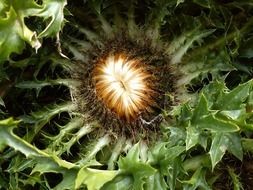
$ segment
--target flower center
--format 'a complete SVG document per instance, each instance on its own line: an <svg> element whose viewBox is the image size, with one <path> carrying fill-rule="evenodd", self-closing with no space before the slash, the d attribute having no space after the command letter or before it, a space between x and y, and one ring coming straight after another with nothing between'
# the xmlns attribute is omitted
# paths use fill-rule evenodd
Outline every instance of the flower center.
<svg viewBox="0 0 253 190"><path fill-rule="evenodd" d="M148 73L147 73L141 64L141 62L137 60L127 60L126 56L119 54L121 55L113 55L109 56L104 60L98 63L95 67L93 73L93 78L95 82L96 93L98 97L102 100L105 105L114 112L120 117L126 119L128 122L132 119L136 118L140 111L149 108L146 108L154 102L150 99L150 94L153 91L148 87L147 80L152 76Z"/></svg>

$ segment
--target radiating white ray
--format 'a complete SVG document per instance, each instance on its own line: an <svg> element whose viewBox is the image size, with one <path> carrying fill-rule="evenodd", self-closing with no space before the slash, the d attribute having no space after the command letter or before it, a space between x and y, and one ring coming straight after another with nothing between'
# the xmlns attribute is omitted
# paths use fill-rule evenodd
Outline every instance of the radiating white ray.
<svg viewBox="0 0 253 190"><path fill-rule="evenodd" d="M124 55L111 55L101 62L97 63L93 72L93 78L95 82L97 96L102 99L102 100L107 107L112 110L120 117L125 119L129 121L136 118L139 112L145 109L150 110L148 107L153 104L154 101L150 98L152 93L154 93L147 84L147 79L152 77L149 73L145 71L145 66L140 61L136 60L127 60L127 57Z"/></svg>

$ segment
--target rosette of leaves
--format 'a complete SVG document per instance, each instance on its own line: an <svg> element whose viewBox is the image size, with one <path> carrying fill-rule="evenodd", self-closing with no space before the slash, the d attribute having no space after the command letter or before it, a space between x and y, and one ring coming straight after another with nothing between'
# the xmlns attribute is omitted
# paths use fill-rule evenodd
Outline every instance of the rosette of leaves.
<svg viewBox="0 0 253 190"><path fill-rule="evenodd" d="M252 131L253 127L252 114L252 26L253 22L252 15L253 4L249 1L204 1L200 0L186 1L132 1L128 2L116 1L69 1L64 12L66 1L2 1L1 6L0 32L5 36L0 47L3 64L1 70L0 97L1 111L0 130L0 189L138 189L250 189L252 173L249 169L252 165ZM177 87L176 105L162 111L164 120L157 128L158 138L148 143L140 136L137 143L128 136L118 136L115 141L109 132L101 136L100 123L95 121L88 122L82 118L86 113L77 109L72 92L80 84L69 72L75 63L86 58L90 43L101 41L100 32L119 27L125 23L132 32L142 28L155 42L159 39L167 48L163 51L170 56L170 62L181 75L175 82ZM46 37L53 37L61 39L63 53L70 58L62 57L56 47L55 41ZM64 28L60 37L58 35L64 21L63 16L70 22ZM35 48L39 41L42 45L37 53L28 44Z"/></svg>

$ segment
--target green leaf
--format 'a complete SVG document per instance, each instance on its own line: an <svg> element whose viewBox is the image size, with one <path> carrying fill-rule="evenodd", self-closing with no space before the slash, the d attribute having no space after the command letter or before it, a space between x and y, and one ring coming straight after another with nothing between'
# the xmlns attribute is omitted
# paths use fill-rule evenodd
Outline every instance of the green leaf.
<svg viewBox="0 0 253 190"><path fill-rule="evenodd" d="M15 86L19 88L26 89L36 89L36 92L37 96L38 96L42 88L46 87L47 86L62 85L66 86L70 88L75 88L73 87L77 86L78 82L71 79L65 79L57 78L59 79L52 80L46 79L48 80L40 81L36 80L30 81L23 81L19 83L18 82Z"/></svg>
<svg viewBox="0 0 253 190"><path fill-rule="evenodd" d="M64 153L70 153L70 149L74 143L78 142L79 139L84 135L91 131L91 129L90 125L84 126L83 119L81 118L76 117L69 121L66 125L62 126L59 126L61 130L60 131L58 135L54 136L48 136L46 135L44 136L52 142L47 148L47 151L53 152L57 155L60 156ZM78 132L74 133L72 133L76 130L80 130ZM65 143L62 142L67 142Z"/></svg>
<svg viewBox="0 0 253 190"><path fill-rule="evenodd" d="M7 7L7 5L6 0L2 0L1 2L0 0L0 17L4 17L4 15L5 17L4 12Z"/></svg>
<svg viewBox="0 0 253 190"><path fill-rule="evenodd" d="M24 123L36 124L35 125L35 127L34 127L26 134L24 138L29 142L32 142L33 139L42 128L53 118L63 112L73 111L71 110L75 109L75 105L71 102L64 102L64 103L57 105L53 105L53 104L40 110L36 112L31 113L31 116L23 115L25 116L20 116L20 117Z"/></svg>
<svg viewBox="0 0 253 190"><path fill-rule="evenodd" d="M166 176L167 176L167 181L168 184L170 189L175 189L177 185L178 177L181 175L179 174L185 173L182 163L182 159L178 156L178 157L174 159L172 163L168 165L168 175L166 175L164 172L163 175Z"/></svg>
<svg viewBox="0 0 253 190"><path fill-rule="evenodd" d="M201 167L197 169L193 175L190 180L184 181L182 182L186 184L184 185L183 189L186 190L195 190L201 188L199 189L211 190L211 189L207 183L205 177L206 171L202 168Z"/></svg>
<svg viewBox="0 0 253 190"><path fill-rule="evenodd" d="M78 161L78 164L82 166L85 166L96 157L97 153L103 149L104 147L109 145L111 140L110 136L108 134L96 140L88 146L87 144L86 150L87 154L83 156L83 158ZM80 137L83 134L90 133L86 131L93 131L88 128L89 127L83 127L85 128L78 130L81 131ZM78 140L78 137L77 138Z"/></svg>
<svg viewBox="0 0 253 190"><path fill-rule="evenodd" d="M75 184L76 174L77 176L78 167L71 163L61 159L56 156L52 154L50 155L40 150L33 146L14 134L12 130L17 126L18 122L13 120L12 117L8 119L0 121L0 146L7 145L20 152L25 155L29 159L33 159L35 166L32 171L31 174L38 172L42 174L47 172L62 173L63 175L63 180L53 189L57 190L68 189L73 189Z"/></svg>
<svg viewBox="0 0 253 190"><path fill-rule="evenodd" d="M216 164L220 161L227 150L230 152L239 159L242 160L243 154L240 138L238 134L236 133L215 133L213 139L211 147L209 152L211 159L212 164L212 168L214 168Z"/></svg>
<svg viewBox="0 0 253 190"><path fill-rule="evenodd" d="M1 35L0 44L0 61L4 60L9 58L10 54L14 52L17 53L21 53L25 46L25 42L29 43L31 46L37 50L41 45L38 39L37 40L36 32L30 30L26 25L24 21L24 18L33 14L34 14L39 7L33 0L28 0L24 2L18 1L11 2L10 7L7 13L5 18L0 18L0 37Z"/></svg>
<svg viewBox="0 0 253 190"><path fill-rule="evenodd" d="M202 118L197 122L197 126L198 124L199 128L206 129L217 132L234 132L239 130L240 128L235 124L229 121L222 120L218 118L213 115L209 115L207 116Z"/></svg>
<svg viewBox="0 0 253 190"><path fill-rule="evenodd" d="M239 129L239 127L235 124L229 121L223 120L217 117L216 116L215 112L212 112L208 110L208 103L206 98L204 94L201 94L200 99L193 113L193 115L191 121L191 126L194 126L200 129L207 129L212 131L223 132L231 132L238 131Z"/></svg>
<svg viewBox="0 0 253 190"><path fill-rule="evenodd" d="M183 105L181 109L180 117L180 121L183 122L188 122L192 116L192 114L193 114L191 109L188 103L187 103Z"/></svg>
<svg viewBox="0 0 253 190"><path fill-rule="evenodd" d="M208 104L206 97L205 98L204 94L201 94L200 97L199 101L197 105L194 110L193 115L191 120L192 124L197 124L202 117L205 116L209 115Z"/></svg>
<svg viewBox="0 0 253 190"><path fill-rule="evenodd" d="M228 54L224 49L220 50L219 54L218 55L215 53L211 52L199 55L201 56L199 57L193 53L198 54L203 49L203 47L200 49L192 50L192 54L189 53L184 56L186 57L182 60L184 64L180 69L180 71L184 74L177 82L181 85L190 84L194 84L194 81L203 78L201 77L207 78L210 73L214 78L220 77L219 73L222 71L231 71L235 69L230 63L230 58Z"/></svg>
<svg viewBox="0 0 253 190"><path fill-rule="evenodd" d="M83 184L86 184L88 189L89 190L99 190L103 185L109 181L110 181L117 175L118 171L105 171L101 170L91 169L84 167L85 168L81 168L79 172L75 181L75 187L76 189L80 187L82 183Z"/></svg>
<svg viewBox="0 0 253 190"><path fill-rule="evenodd" d="M76 169L72 169L68 170L64 169L61 173L63 174L63 178L61 182L55 187L54 186L54 190L70 189L74 189L75 185L75 180L77 176L77 171Z"/></svg>
<svg viewBox="0 0 253 190"><path fill-rule="evenodd" d="M206 154L202 155L198 155L191 158L186 159L183 164L183 166L184 170L188 172L189 171L195 171L202 167L210 168L211 163L210 156Z"/></svg>
<svg viewBox="0 0 253 190"><path fill-rule="evenodd" d="M30 16L28 15L33 15L37 13L41 8L42 7L35 2L37 1L31 0L22 1L16 0L11 1L13 2L9 2L10 6L12 6L17 13L20 18L23 19L26 17Z"/></svg>
<svg viewBox="0 0 253 190"><path fill-rule="evenodd" d="M164 175L162 175L158 172L156 172L156 173L148 178L147 181L145 190L152 190L157 189L162 190L166 190L168 189L168 185L167 185L163 176Z"/></svg>
<svg viewBox="0 0 253 190"><path fill-rule="evenodd" d="M133 183L133 189L135 190L139 190L143 189L143 185L145 184L145 178L147 178L150 176L155 174L156 170L148 164L141 161L140 158L140 147L139 143L132 147L126 157L124 158L121 157L118 162L119 168L122 174L126 175L132 175L134 180Z"/></svg>
<svg viewBox="0 0 253 190"><path fill-rule="evenodd" d="M34 156L45 155L44 153L38 150L28 143L19 137L15 135L12 131L17 125L19 121L15 121L11 118L8 119L0 121L0 146L7 145L8 145L24 154L28 157Z"/></svg>
<svg viewBox="0 0 253 190"><path fill-rule="evenodd" d="M226 137L230 140L229 141L228 151L231 153L240 160L242 161L243 159L243 151L241 141L241 136L237 133L226 133Z"/></svg>
<svg viewBox="0 0 253 190"><path fill-rule="evenodd" d="M112 181L105 184L101 189L102 190L132 190L133 188L132 189L133 184L133 180L132 176L124 175L117 175L113 181L112 179Z"/></svg>
<svg viewBox="0 0 253 190"><path fill-rule="evenodd" d="M186 138L186 150L188 150L193 147L200 142L199 141L200 132L197 128L190 126L186 128L187 135Z"/></svg>
<svg viewBox="0 0 253 190"><path fill-rule="evenodd" d="M217 163L221 160L226 151L228 147L229 141L228 139L223 137L224 134L222 133L217 133L214 137L212 143L212 145L210 149L210 155L212 164L212 168L214 168Z"/></svg>
<svg viewBox="0 0 253 190"><path fill-rule="evenodd" d="M232 120L239 120L241 116L246 114L245 112L247 111L243 109L244 110L240 109L242 110L230 110L220 111L219 115L220 114L223 115L231 119Z"/></svg>
<svg viewBox="0 0 253 190"><path fill-rule="evenodd" d="M54 36L59 33L63 26L64 16L64 8L67 4L67 0L44 0L43 2L43 6L42 10L38 13L35 15L38 16L42 17L45 19L50 19L46 27L38 36L39 38L46 37L50 37Z"/></svg>
<svg viewBox="0 0 253 190"><path fill-rule="evenodd" d="M183 56L187 51L193 44L193 43L197 41L197 42L213 33L216 30L214 29L210 29L208 30L200 31L194 30L187 34L183 34L181 38L180 36L180 40L176 39L177 40L173 41L169 49L167 50L169 54L172 54L172 59L171 61L173 64L178 63L180 62Z"/></svg>
<svg viewBox="0 0 253 190"><path fill-rule="evenodd" d="M74 167L75 165L61 159L54 155L49 155L46 153L38 149L27 142L13 133L13 129L16 127L19 122L20 121L16 121L11 118L3 120L0 121L0 146L4 144L9 146L18 151L19 151L25 155L26 157L31 158L38 157L38 159L41 158L45 157L43 161L50 162L48 161L53 162L52 161L59 166L65 168L70 169ZM41 163L42 162L38 163L41 164ZM36 166L39 167L39 166L40 165Z"/></svg>
<svg viewBox="0 0 253 190"><path fill-rule="evenodd" d="M168 143L159 143L153 147L150 151L148 159L148 163L149 163L152 165L159 165L161 170L161 172L167 173L167 171L168 165L172 164L175 159L181 154L185 151L185 147L180 145L172 146L170 147Z"/></svg>
<svg viewBox="0 0 253 190"><path fill-rule="evenodd" d="M170 139L169 143L170 145L168 146L180 145L184 144L186 136L186 134L183 128L175 127L169 127L169 139ZM161 144L163 143L159 143L157 144Z"/></svg>
<svg viewBox="0 0 253 190"><path fill-rule="evenodd" d="M0 44L0 61L2 61L9 58L10 54L13 52L17 53L21 53L24 47L24 42L22 38L22 33L23 33L20 28L21 28L20 24L17 21L17 16L13 8L12 7L8 13L7 12L7 17L3 19L0 19L0 37L1 35Z"/></svg>
<svg viewBox="0 0 253 190"><path fill-rule="evenodd" d="M54 190L69 189L74 189L75 185L75 180L77 176L78 171L79 171L78 167L71 163L65 161L51 154L52 155L47 155L47 157L37 157L33 158L35 162L35 167L32 168L32 170L31 175L35 175L37 173L42 174L50 172L53 173L61 173L63 178L61 182L56 185L58 186L54 187Z"/></svg>
<svg viewBox="0 0 253 190"><path fill-rule="evenodd" d="M241 108L246 99L249 95L250 90L252 87L252 80L251 80L247 82L236 87L236 88L229 92L226 92L227 90L225 89L226 91L221 91L221 92L216 101L214 105L215 109L228 110L236 110Z"/></svg>
<svg viewBox="0 0 253 190"><path fill-rule="evenodd" d="M118 142L115 145L111 153L111 155L108 161L108 168L109 170L113 170L115 168L115 164L117 161L124 145L126 140L124 136L123 138L118 138Z"/></svg>
<svg viewBox="0 0 253 190"><path fill-rule="evenodd" d="M221 92L225 90L223 89L227 89L224 81L220 81L216 80L211 82L209 83L211 84L209 84L203 88L202 92L205 96L209 105L211 108L215 109L215 107L213 108L213 103L214 105L216 101Z"/></svg>
<svg viewBox="0 0 253 190"><path fill-rule="evenodd" d="M181 166L182 163L180 158L179 157L185 150L185 146L176 145L168 143L159 143L151 149L148 159L148 163L149 163L157 168L159 173L164 176L167 176L167 182L170 188L170 189L174 189L176 185L176 181L179 174L179 173L183 171L182 167ZM158 180L160 181L155 181L159 184L156 185L160 185L163 187L167 186L165 182L164 184L162 177L160 180L156 178L158 176L150 176L152 177L148 180L154 179L152 180ZM154 174L157 175L159 174Z"/></svg>
<svg viewBox="0 0 253 190"><path fill-rule="evenodd" d="M0 7L4 7L6 12L6 17L0 18L0 37L1 35L0 44L0 61L8 60L11 53L16 53L20 54L25 47L25 42L31 45L36 51L42 46L38 39L36 31L33 31L29 29L24 20L27 18L32 16L37 17L42 17L46 23L46 27L44 29L39 35L40 38L45 37L51 37L58 36L59 32L62 28L64 23L64 8L68 2L65 0L44 0L42 5L38 5L35 0L28 0L24 1L14 0L12 1L7 1L6 4L0 4ZM37 27L41 25L38 25L34 27Z"/></svg>
<svg viewBox="0 0 253 190"><path fill-rule="evenodd" d="M244 151L247 151L253 154L253 139L245 138L241 138L241 140L242 146Z"/></svg>
<svg viewBox="0 0 253 190"><path fill-rule="evenodd" d="M227 89L227 88L222 80L221 82L217 81L210 83L207 87L203 89L203 92L207 98L209 106L212 109L217 110L217 112L213 112L213 116L217 119L227 123L237 125L241 129L252 130L253 128L250 122L251 113L246 109L251 109L251 102L250 104L251 98L252 80L249 81L238 86L232 90Z"/></svg>

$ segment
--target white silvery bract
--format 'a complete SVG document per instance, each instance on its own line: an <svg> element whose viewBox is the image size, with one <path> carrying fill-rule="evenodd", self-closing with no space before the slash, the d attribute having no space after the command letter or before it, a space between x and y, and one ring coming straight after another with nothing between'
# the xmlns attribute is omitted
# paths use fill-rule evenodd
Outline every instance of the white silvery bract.
<svg viewBox="0 0 253 190"><path fill-rule="evenodd" d="M93 74L93 78L95 81L95 87L97 96L102 99L106 106L115 112L119 117L128 121L137 117L139 112L145 109L150 109L148 105L152 105L154 101L145 94L150 93L155 93L148 87L148 80L152 77L143 67L142 63L137 60L127 60L126 56L121 54L122 55L112 55L108 57L101 63L99 62L95 67Z"/></svg>

